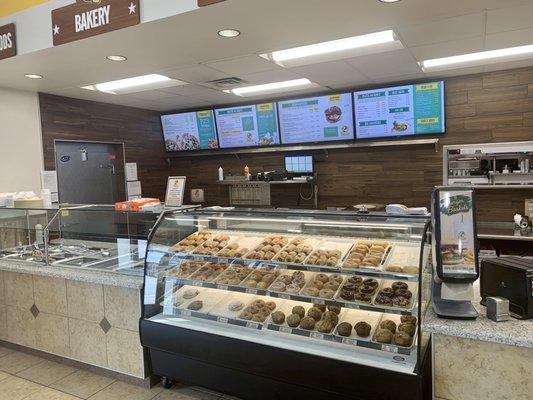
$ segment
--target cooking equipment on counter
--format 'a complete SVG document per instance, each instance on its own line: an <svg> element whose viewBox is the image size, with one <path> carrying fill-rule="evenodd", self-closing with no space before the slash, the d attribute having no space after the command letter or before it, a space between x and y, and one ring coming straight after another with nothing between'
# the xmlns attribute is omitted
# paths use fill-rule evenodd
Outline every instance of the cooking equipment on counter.
<svg viewBox="0 0 533 400"><path fill-rule="evenodd" d="M480 287L482 300L480 304L487 305L488 297L502 297L509 300L509 311L511 316L518 319L528 319L533 318L533 261L520 257L502 257L498 258L484 259L481 266L481 272Z"/></svg>

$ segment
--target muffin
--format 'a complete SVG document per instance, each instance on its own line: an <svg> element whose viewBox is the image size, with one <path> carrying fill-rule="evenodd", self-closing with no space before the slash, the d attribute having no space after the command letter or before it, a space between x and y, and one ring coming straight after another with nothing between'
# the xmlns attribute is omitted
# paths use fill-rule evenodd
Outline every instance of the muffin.
<svg viewBox="0 0 533 400"><path fill-rule="evenodd" d="M301 319L299 327L305 330L312 330L315 328L316 322L313 318L309 317L305 317Z"/></svg>
<svg viewBox="0 0 533 400"><path fill-rule="evenodd" d="M285 314L281 311L277 311L272 314L272 321L276 324L283 324L285 321Z"/></svg>
<svg viewBox="0 0 533 400"><path fill-rule="evenodd" d="M391 333L395 333L397 327L395 322L391 320L383 320L380 324L380 328L389 330Z"/></svg>
<svg viewBox="0 0 533 400"><path fill-rule="evenodd" d="M330 333L336 325L331 321L323 319L316 323L316 328L319 332L324 333Z"/></svg>
<svg viewBox="0 0 533 400"><path fill-rule="evenodd" d="M312 317L315 321L319 321L322 317L322 311L316 307L312 307L308 310L307 315L307 316Z"/></svg>
<svg viewBox="0 0 533 400"><path fill-rule="evenodd" d="M299 326L301 319L299 315L297 314L292 314L287 317L287 323L290 327L294 328Z"/></svg>
<svg viewBox="0 0 533 400"><path fill-rule="evenodd" d="M364 321L361 321L356 324L354 328L356 332L359 337L368 337L370 334L372 328L371 325Z"/></svg>
<svg viewBox="0 0 533 400"><path fill-rule="evenodd" d="M296 306L292 308L292 314L295 314L298 315L302 320L305 316L305 311L304 307L300 306Z"/></svg>
<svg viewBox="0 0 533 400"><path fill-rule="evenodd" d="M393 335L393 342L397 345L407 347L411 346L412 341L412 337L406 333L404 332L397 332L397 333Z"/></svg>
<svg viewBox="0 0 533 400"><path fill-rule="evenodd" d="M401 322L404 323L409 323L415 325L416 325L417 321L417 319L415 316L407 315L402 315L401 318Z"/></svg>
<svg viewBox="0 0 533 400"><path fill-rule="evenodd" d="M342 322L342 323L338 325L337 330L338 334L341 336L347 337L351 336L352 329L352 325L350 323L346 322Z"/></svg>
<svg viewBox="0 0 533 400"><path fill-rule="evenodd" d="M380 329L376 332L375 336L375 340L380 343L391 343L392 341L393 335L391 331L387 329Z"/></svg>
<svg viewBox="0 0 533 400"><path fill-rule="evenodd" d="M416 330L416 326L412 324L408 323L402 323L397 327L398 332L402 332L406 333L410 336L414 336L414 334Z"/></svg>

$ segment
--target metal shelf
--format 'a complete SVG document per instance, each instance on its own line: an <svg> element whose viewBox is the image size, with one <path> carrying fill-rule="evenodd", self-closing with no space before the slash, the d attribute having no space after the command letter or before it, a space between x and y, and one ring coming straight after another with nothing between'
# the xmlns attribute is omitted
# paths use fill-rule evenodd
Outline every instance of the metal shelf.
<svg viewBox="0 0 533 400"><path fill-rule="evenodd" d="M169 154L164 158L170 166L172 159L177 158L212 156L221 156L232 155L238 158L240 154L254 154L305 151L323 151L327 154L328 150L357 149L363 148L386 147L426 145L434 145L436 153L438 150L439 138L431 139L418 139L406 140L384 141L375 141L331 144L310 145L282 146L255 148L236 149L224 150L206 150L183 152L178 152L174 154Z"/></svg>

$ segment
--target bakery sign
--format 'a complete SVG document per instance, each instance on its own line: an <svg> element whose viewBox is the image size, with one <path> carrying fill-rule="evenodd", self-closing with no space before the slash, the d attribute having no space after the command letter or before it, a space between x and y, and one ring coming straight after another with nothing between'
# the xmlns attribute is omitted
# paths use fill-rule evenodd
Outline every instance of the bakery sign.
<svg viewBox="0 0 533 400"><path fill-rule="evenodd" d="M15 31L15 26L12 22L12 24L5 25L0 27L0 60L3 59L15 56L17 53Z"/></svg>
<svg viewBox="0 0 533 400"><path fill-rule="evenodd" d="M53 42L54 46L63 44L98 35L104 33L139 24L140 22L140 0L77 0L76 3L56 9L52 11L52 28Z"/></svg>

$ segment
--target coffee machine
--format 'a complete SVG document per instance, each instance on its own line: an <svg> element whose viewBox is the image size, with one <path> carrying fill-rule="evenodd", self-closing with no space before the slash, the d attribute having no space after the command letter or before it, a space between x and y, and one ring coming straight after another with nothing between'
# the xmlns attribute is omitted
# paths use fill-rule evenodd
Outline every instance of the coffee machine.
<svg viewBox="0 0 533 400"><path fill-rule="evenodd" d="M460 319L476 319L478 314L471 302L474 296L473 284L479 277L478 245L476 230L474 193L472 187L457 187L438 187L433 191L432 200L433 248L433 271L432 302L435 313L441 318Z"/></svg>

